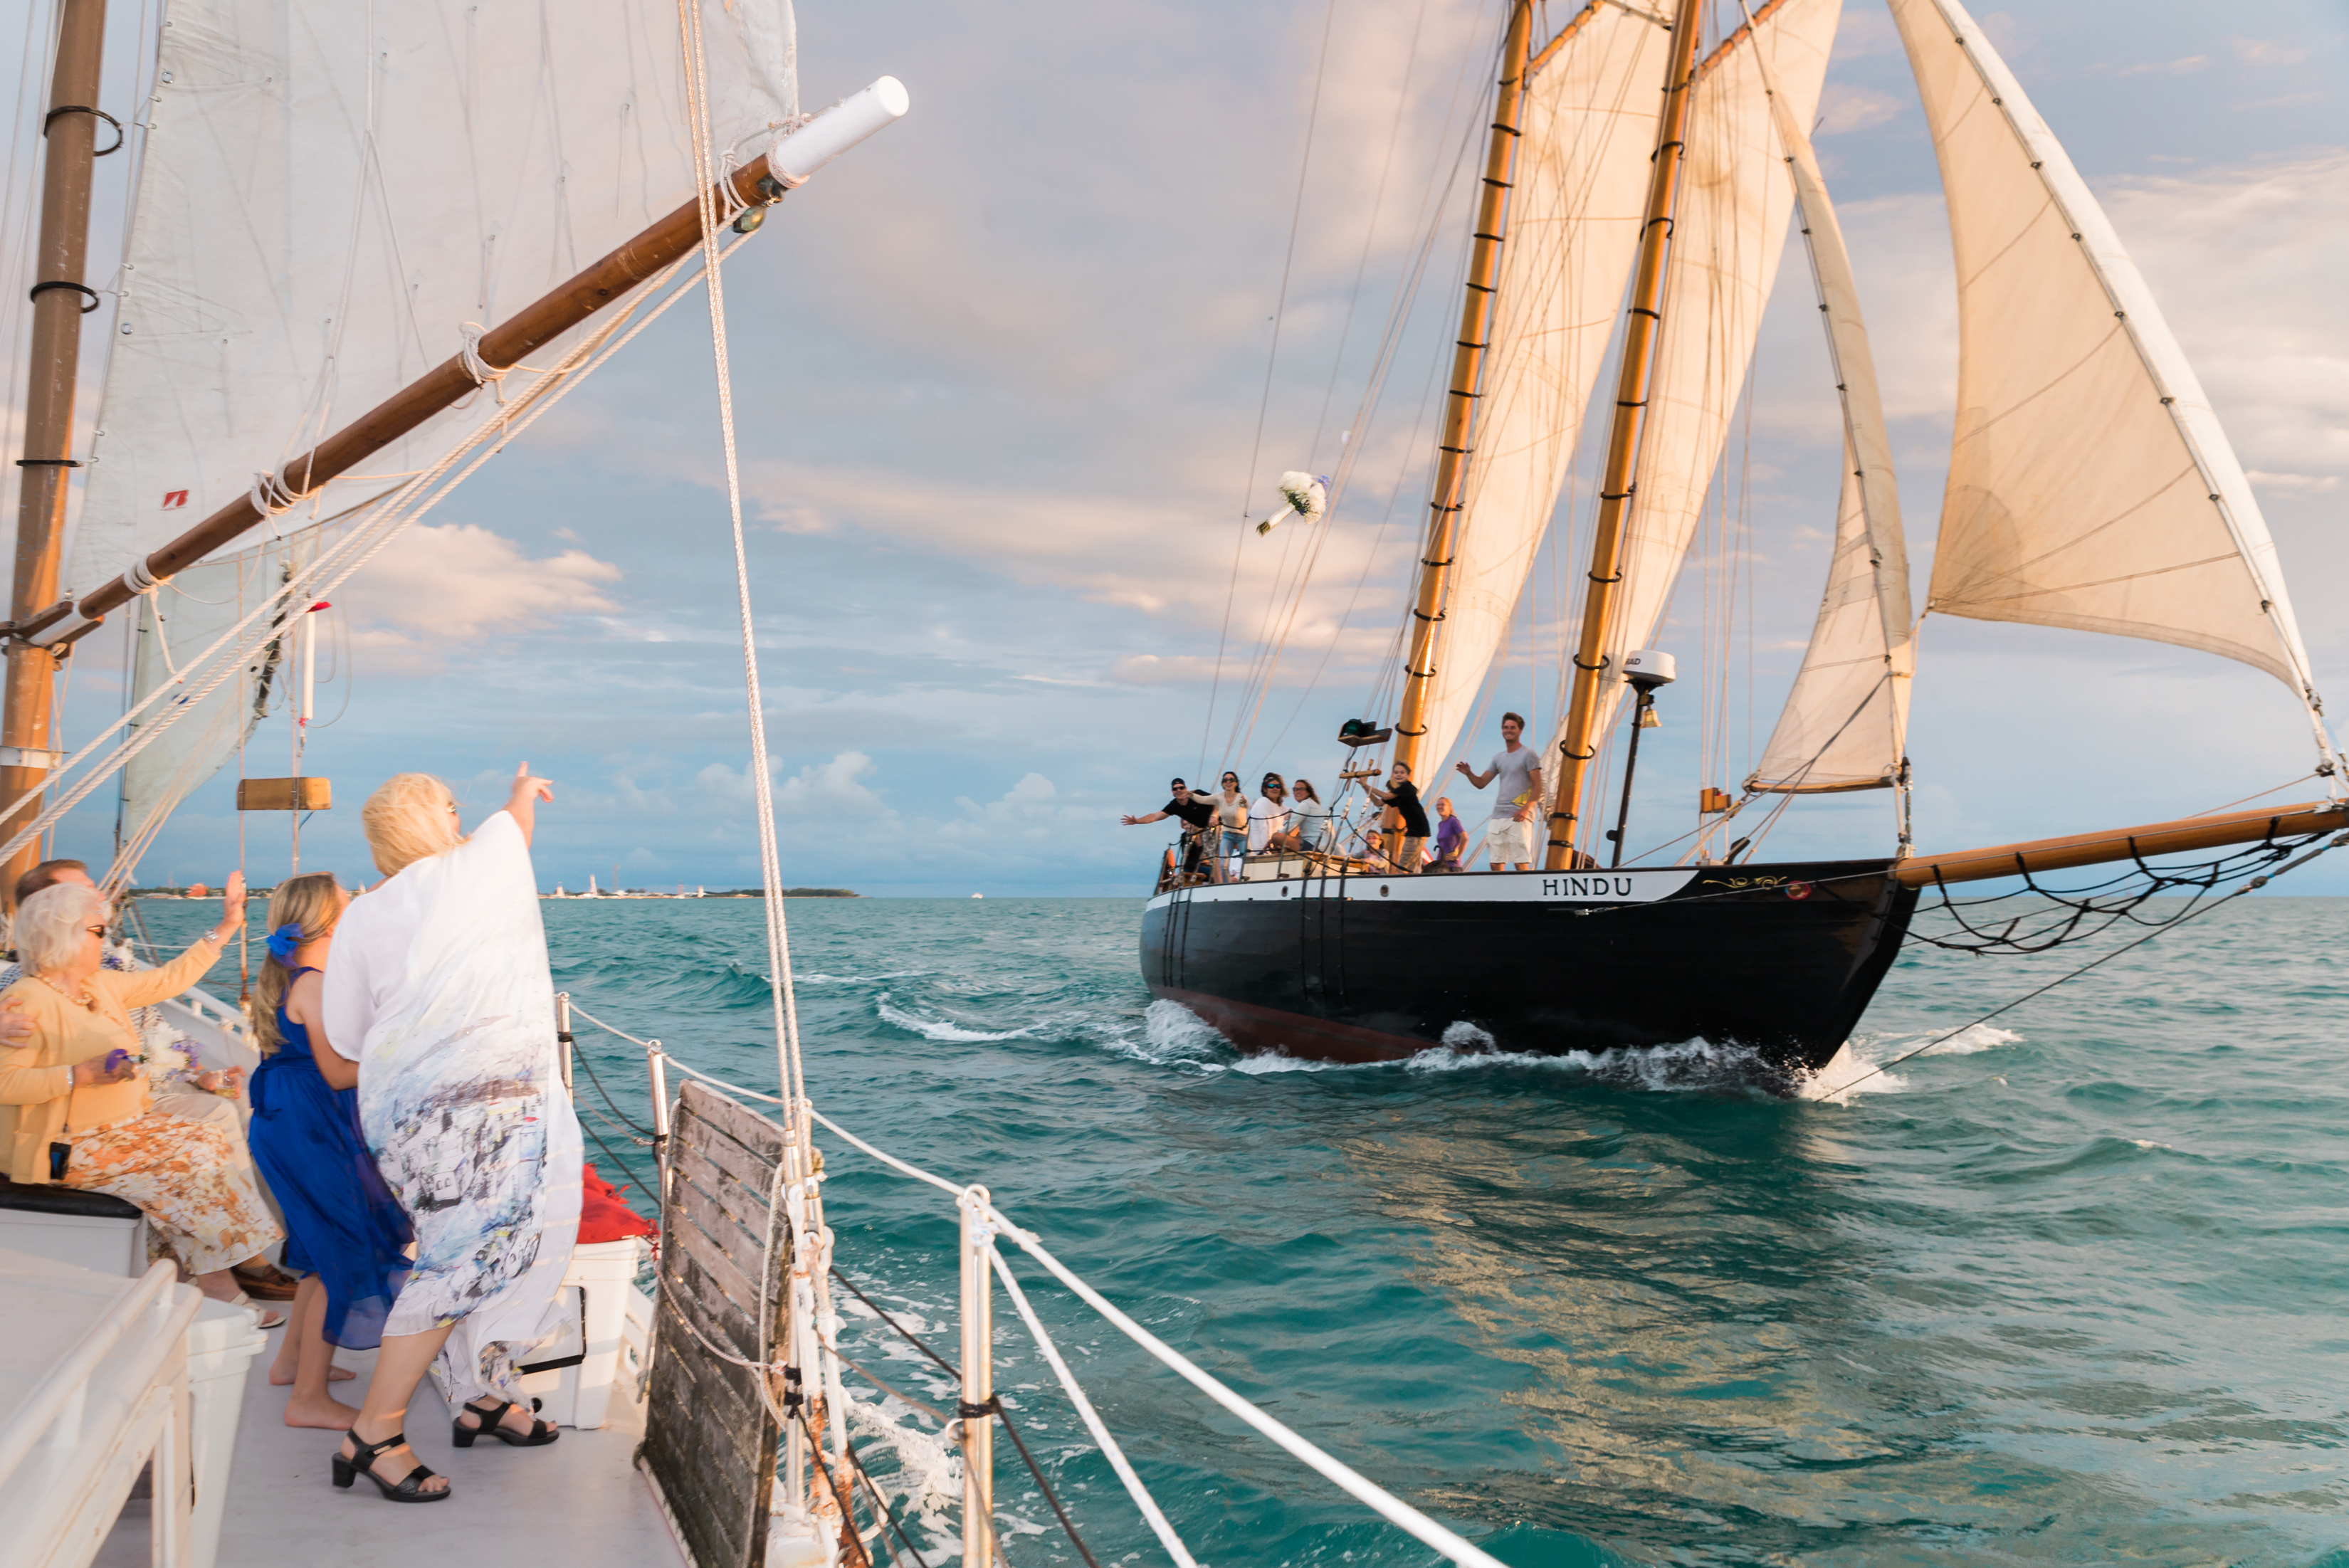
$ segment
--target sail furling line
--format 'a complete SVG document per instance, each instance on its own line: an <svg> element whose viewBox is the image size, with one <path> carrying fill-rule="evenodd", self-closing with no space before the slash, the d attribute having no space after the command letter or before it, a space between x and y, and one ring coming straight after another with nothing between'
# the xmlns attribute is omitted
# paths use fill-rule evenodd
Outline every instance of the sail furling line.
<svg viewBox="0 0 2349 1568"><path fill-rule="evenodd" d="M1979 619L2042 624L2178 644L2249 664L2286 683L2305 707L2333 791L2344 787L2272 540L2248 480L2198 378L2103 210L2003 61L1958 0L1890 0L1932 134L1947 202L1958 280L1961 348L1956 431L1926 610Z"/></svg>
<svg viewBox="0 0 2349 1568"><path fill-rule="evenodd" d="M1826 584L1804 660L1762 757L1743 786L1747 793L1806 793L1904 786L1905 729L1914 658L1913 621L1906 550L1889 441L1877 377L1849 256L1801 116L1779 91L1768 60L1757 55L1795 198L1799 224L1809 255L1845 425L1844 469Z"/></svg>

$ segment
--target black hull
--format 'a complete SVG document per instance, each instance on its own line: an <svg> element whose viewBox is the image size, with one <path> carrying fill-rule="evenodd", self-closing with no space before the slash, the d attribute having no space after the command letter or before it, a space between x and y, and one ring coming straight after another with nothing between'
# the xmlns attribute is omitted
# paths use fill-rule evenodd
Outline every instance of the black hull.
<svg viewBox="0 0 2349 1568"><path fill-rule="evenodd" d="M1333 876L1182 890L1154 897L1146 909L1141 944L1143 975L1152 994L1189 1006L1242 1049L1353 1063L1400 1058L1439 1043L1456 1023L1480 1029L1498 1050L1547 1054L1666 1045L1696 1038L1750 1047L1785 1072L1823 1067L1849 1037L1899 947L1919 895L1889 876L1889 860L1573 873L1529 872L1392 878Z"/></svg>

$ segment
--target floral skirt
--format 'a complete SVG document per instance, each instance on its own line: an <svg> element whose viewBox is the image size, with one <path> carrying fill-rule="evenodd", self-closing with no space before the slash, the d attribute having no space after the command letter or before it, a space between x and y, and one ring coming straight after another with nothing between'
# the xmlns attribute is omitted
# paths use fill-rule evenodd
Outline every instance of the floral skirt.
<svg viewBox="0 0 2349 1568"><path fill-rule="evenodd" d="M249 1168L227 1134L209 1125L151 1110L145 1114L71 1135L73 1149L62 1184L79 1190L101 1191L130 1202L142 1211L173 1257L192 1274L223 1270L260 1254L285 1234L263 1203Z"/></svg>

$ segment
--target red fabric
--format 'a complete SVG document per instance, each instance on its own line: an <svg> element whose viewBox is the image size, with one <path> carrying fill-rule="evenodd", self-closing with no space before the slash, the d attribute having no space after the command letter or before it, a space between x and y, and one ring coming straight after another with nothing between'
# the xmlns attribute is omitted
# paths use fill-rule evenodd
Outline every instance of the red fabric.
<svg viewBox="0 0 2349 1568"><path fill-rule="evenodd" d="M579 1245L608 1243L633 1236L652 1237L657 1233L655 1225L635 1212L613 1186L602 1179L592 1163L584 1164L582 1202L577 1239Z"/></svg>

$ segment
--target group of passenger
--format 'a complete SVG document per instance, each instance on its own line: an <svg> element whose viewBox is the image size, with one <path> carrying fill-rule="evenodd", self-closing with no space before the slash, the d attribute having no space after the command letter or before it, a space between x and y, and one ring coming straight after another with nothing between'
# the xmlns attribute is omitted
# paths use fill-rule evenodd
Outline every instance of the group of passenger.
<svg viewBox="0 0 2349 1568"><path fill-rule="evenodd" d="M139 1207L158 1246L207 1296L253 1308L261 1327L290 1326L270 1381L291 1386L285 1424L343 1430L329 1469L338 1488L366 1476L388 1501L427 1503L450 1496L450 1482L416 1460L402 1429L413 1391L437 1358L452 1398L452 1443L467 1449L484 1434L522 1448L557 1439L521 1390L517 1361L559 1326L558 1298L577 1233L582 1179L579 1130L561 1080L551 983L528 849L537 804L553 791L523 766L505 807L465 837L448 786L423 773L396 776L368 799L361 816L381 882L356 900L327 872L291 877L275 888L250 1022L263 1059L250 1079L251 1126L238 1114L236 1068L193 1074L191 1093L156 1094L138 1013L197 983L243 926L246 896L242 873L227 878L221 921L168 965L131 970L105 945L113 913L82 861L49 861L20 879L12 933L20 965L0 994L0 1144L10 1181L109 1193ZM341 1404L328 1385L355 1376L332 1363L335 1348L379 1349L360 1408ZM255 1292L290 1302L290 1314L253 1301Z"/></svg>
<svg viewBox="0 0 2349 1568"><path fill-rule="evenodd" d="M1433 825L1408 763L1395 762L1386 770L1384 786L1357 775L1379 818L1359 829L1322 800L1309 780L1266 773L1253 799L1246 794L1238 774L1226 770L1214 795L1191 789L1180 777L1172 781L1170 800L1156 811L1120 818L1127 827L1174 820L1183 824L1180 848L1169 850L1161 882L1170 886L1237 880L1247 856L1302 851L1356 861L1376 874L1464 872L1472 836L1448 796L1437 798ZM1512 711L1501 719L1504 746L1481 772L1463 759L1455 769L1476 789L1497 785L1493 810L1483 826L1484 847L1492 871L1534 869L1536 828L1543 798L1543 774L1536 752L1521 744L1526 720Z"/></svg>

